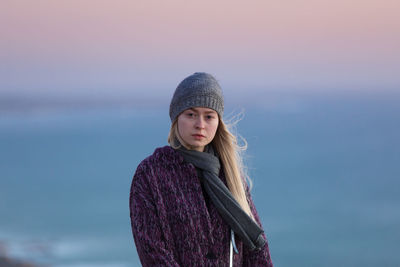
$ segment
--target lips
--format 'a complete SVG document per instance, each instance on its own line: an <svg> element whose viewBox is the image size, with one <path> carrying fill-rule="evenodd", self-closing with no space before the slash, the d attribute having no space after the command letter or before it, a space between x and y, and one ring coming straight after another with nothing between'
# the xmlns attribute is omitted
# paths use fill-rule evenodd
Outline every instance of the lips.
<svg viewBox="0 0 400 267"><path fill-rule="evenodd" d="M197 139L201 139L205 137L204 135L199 134L196 134L192 135L192 136Z"/></svg>

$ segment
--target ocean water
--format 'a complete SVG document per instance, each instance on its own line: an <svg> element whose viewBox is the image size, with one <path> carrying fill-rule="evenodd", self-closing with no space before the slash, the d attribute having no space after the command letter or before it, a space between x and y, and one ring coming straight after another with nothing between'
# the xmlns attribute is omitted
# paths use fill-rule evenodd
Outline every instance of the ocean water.
<svg viewBox="0 0 400 267"><path fill-rule="evenodd" d="M279 102L272 105L246 106L244 116L235 129L247 140L248 146L245 159L253 184L252 195L269 241L272 258L276 267L309 266L400 266L400 255L398 251L400 240L400 98L385 95L335 96L304 96ZM105 108L93 110L56 110L28 113L14 113L0 114L0 253L40 264L59 267L102 266L140 266L130 228L128 196L131 178L139 162L154 151L156 147L165 145L169 126L169 118L166 109L115 109Z"/></svg>

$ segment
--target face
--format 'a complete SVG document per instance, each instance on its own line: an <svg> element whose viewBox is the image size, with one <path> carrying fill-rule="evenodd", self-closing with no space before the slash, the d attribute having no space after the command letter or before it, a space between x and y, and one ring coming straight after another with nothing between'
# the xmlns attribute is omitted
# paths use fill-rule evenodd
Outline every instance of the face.
<svg viewBox="0 0 400 267"><path fill-rule="evenodd" d="M218 126L219 120L217 112L209 108L195 107L196 108L191 108L184 111L178 116L178 131L180 136L186 144L185 143L185 147L192 150L196 150L202 152L204 151L204 147L212 141L216 133Z"/></svg>

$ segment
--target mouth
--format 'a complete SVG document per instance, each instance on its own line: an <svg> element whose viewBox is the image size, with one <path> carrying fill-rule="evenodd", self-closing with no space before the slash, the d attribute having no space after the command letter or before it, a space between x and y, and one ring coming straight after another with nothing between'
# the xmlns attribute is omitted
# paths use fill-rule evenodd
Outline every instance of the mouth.
<svg viewBox="0 0 400 267"><path fill-rule="evenodd" d="M201 139L205 137L204 135L199 134L196 134L192 135L192 136L197 139Z"/></svg>

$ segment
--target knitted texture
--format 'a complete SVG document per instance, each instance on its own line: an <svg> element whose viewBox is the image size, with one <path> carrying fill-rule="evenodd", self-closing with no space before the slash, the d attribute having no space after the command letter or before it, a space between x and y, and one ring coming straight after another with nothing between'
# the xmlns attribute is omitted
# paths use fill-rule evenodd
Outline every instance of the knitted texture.
<svg viewBox="0 0 400 267"><path fill-rule="evenodd" d="M222 119L224 107L224 105L222 90L216 79L210 74L202 72L196 72L183 80L176 89L170 104L169 114L172 122L183 111L192 107L206 107L215 110Z"/></svg>
<svg viewBox="0 0 400 267"><path fill-rule="evenodd" d="M169 145L155 150L155 152L140 163L133 177L130 194L130 213L132 230L138 254L143 266L229 266L229 251L230 229L219 214L212 202L206 203L196 169L192 164L184 162L183 157ZM237 236L236 241L239 253L234 255L234 266L260 266L273 267L269 252L268 243L259 251L248 251ZM257 222L261 225L259 218L250 195L249 202L251 210ZM221 167L219 176L226 185L225 178Z"/></svg>

